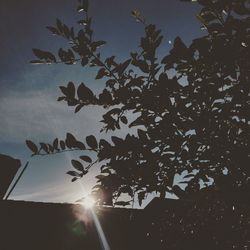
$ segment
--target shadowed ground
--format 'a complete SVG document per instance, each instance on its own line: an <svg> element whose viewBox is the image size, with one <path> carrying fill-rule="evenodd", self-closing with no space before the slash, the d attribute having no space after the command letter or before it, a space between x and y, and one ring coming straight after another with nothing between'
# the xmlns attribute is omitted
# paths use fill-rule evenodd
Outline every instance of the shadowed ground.
<svg viewBox="0 0 250 250"><path fill-rule="evenodd" d="M111 249L119 250L140 249L172 249L185 250L190 249L194 250L203 249L207 250L216 249L220 250L225 249L249 249L250 243L250 208L249 204L241 204L235 205L230 201L226 201L213 194L213 203L208 196L195 203L190 201L166 200L155 199L143 210L136 210L117 208L96 208L95 210L107 239ZM85 249L90 250L101 249L97 233L91 217L91 212L83 209L80 205L39 203L18 201L0 201L0 234L1 236L0 249L9 250L16 249L35 250L66 250Z"/></svg>

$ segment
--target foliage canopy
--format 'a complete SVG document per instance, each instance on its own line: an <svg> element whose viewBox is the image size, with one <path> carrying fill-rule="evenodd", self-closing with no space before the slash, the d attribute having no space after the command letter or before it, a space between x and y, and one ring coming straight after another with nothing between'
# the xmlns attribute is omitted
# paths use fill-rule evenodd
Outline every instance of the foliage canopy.
<svg viewBox="0 0 250 250"><path fill-rule="evenodd" d="M93 165L101 163L100 174L96 176L98 184L92 189L102 204L109 204L126 205L130 202L116 201L123 193L127 194L141 203L148 193L156 191L164 198L167 192L173 193L180 198L187 198L210 189L222 190L234 190L240 188L249 187L250 163L249 141L250 137L250 62L250 4L248 0L198 0L201 10L197 17L206 33L203 37L195 38L190 46L186 46L180 37L176 38L169 54L161 58L156 54L163 38L156 25L148 24L138 10L131 11L133 16L144 25L145 34L140 41L140 51L131 53L127 60L120 62L114 55L104 59L99 51L106 41L94 41L91 20L88 14L88 0L81 0L77 10L84 13L83 18L77 23L82 26L77 32L57 19L56 26L47 27L53 34L63 37L70 44L70 48L60 48L57 56L47 51L32 49L37 59L31 62L37 64L65 63L69 65L79 63L84 67L93 67L97 70L96 79L105 79L106 84L101 94L97 96L82 82L78 87L72 82L60 87L62 95L57 99L75 107L75 114L88 105L97 105L108 109L103 116L103 132L120 130L122 125L130 128L139 126L136 134L127 134L126 138L111 137L112 143L102 139L98 141L93 135L86 136L86 144L68 133L65 140L54 139L53 143L40 143L39 146L28 140L27 145L35 155L50 154L70 150L93 151L96 155L96 161L86 155L80 156L78 160L72 160L73 171L68 172L73 181L83 177ZM184 190L174 183L175 175L186 173L183 183L187 185Z"/></svg>

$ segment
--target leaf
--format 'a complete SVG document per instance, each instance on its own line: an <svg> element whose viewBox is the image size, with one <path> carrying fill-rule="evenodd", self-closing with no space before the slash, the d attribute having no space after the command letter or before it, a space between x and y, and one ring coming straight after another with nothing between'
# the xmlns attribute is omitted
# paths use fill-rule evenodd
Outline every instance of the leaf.
<svg viewBox="0 0 250 250"><path fill-rule="evenodd" d="M63 27L62 22L58 19L56 19L56 24L58 29L61 34L63 30Z"/></svg>
<svg viewBox="0 0 250 250"><path fill-rule="evenodd" d="M71 163L74 168L79 171L83 172L84 171L84 167L83 167L82 163L76 160L71 160Z"/></svg>
<svg viewBox="0 0 250 250"><path fill-rule="evenodd" d="M177 183L179 184L189 184L189 181L181 181L179 182Z"/></svg>
<svg viewBox="0 0 250 250"><path fill-rule="evenodd" d="M80 174L78 172L74 171L68 171L66 174L77 177L80 177Z"/></svg>
<svg viewBox="0 0 250 250"><path fill-rule="evenodd" d="M217 33L222 32L223 28L223 26L221 24L217 23L212 23L212 24L208 26L208 29L209 33Z"/></svg>
<svg viewBox="0 0 250 250"><path fill-rule="evenodd" d="M120 74L121 76L129 65L131 61L131 59L126 60L124 63L123 63L119 65L115 68L115 72L118 72L119 76Z"/></svg>
<svg viewBox="0 0 250 250"><path fill-rule="evenodd" d="M62 150L65 150L65 142L62 140L60 140L60 146Z"/></svg>
<svg viewBox="0 0 250 250"><path fill-rule="evenodd" d="M26 140L26 144L29 149L35 154L39 153L38 152L38 146L37 148L36 144L29 140Z"/></svg>
<svg viewBox="0 0 250 250"><path fill-rule="evenodd" d="M49 149L48 146L44 143L40 143L41 149L45 151L47 153L49 153Z"/></svg>
<svg viewBox="0 0 250 250"><path fill-rule="evenodd" d="M140 207L142 205L142 201L145 199L146 191L142 191L138 193L138 200Z"/></svg>
<svg viewBox="0 0 250 250"><path fill-rule="evenodd" d="M68 94L67 87L63 86L59 86L60 89L63 94L65 94L66 97ZM61 98L61 100L62 100L62 99Z"/></svg>
<svg viewBox="0 0 250 250"><path fill-rule="evenodd" d="M115 66L118 64L116 62L115 64L114 58L115 60L115 56L110 56L112 57L108 57L105 61L106 64L107 62L108 67Z"/></svg>
<svg viewBox="0 0 250 250"><path fill-rule="evenodd" d="M89 61L89 58L86 56L82 58L81 63L81 64L83 67L87 65Z"/></svg>
<svg viewBox="0 0 250 250"><path fill-rule="evenodd" d="M131 187L127 185L125 186L123 186L119 188L119 193L126 193L132 197L133 197L133 191Z"/></svg>
<svg viewBox="0 0 250 250"><path fill-rule="evenodd" d="M85 150L86 148L83 142L77 141L75 143L75 147L81 150Z"/></svg>
<svg viewBox="0 0 250 250"><path fill-rule="evenodd" d="M190 178L195 176L195 174L188 174L183 177L185 178Z"/></svg>
<svg viewBox="0 0 250 250"><path fill-rule="evenodd" d="M68 40L70 37L70 31L67 25L64 24L63 26L63 30L64 38L65 36ZM72 53L72 51L70 52ZM70 55L72 56L72 54Z"/></svg>
<svg viewBox="0 0 250 250"><path fill-rule="evenodd" d="M45 27L50 31L52 31L50 32L54 35L59 35L60 33L57 29L57 28L50 26Z"/></svg>
<svg viewBox="0 0 250 250"><path fill-rule="evenodd" d="M110 92L106 89L102 90L104 91L99 95L99 103L102 105L110 104L112 101L112 96Z"/></svg>
<svg viewBox="0 0 250 250"><path fill-rule="evenodd" d="M114 205L121 206L125 206L130 205L130 202L132 201L117 201L119 202L115 202Z"/></svg>
<svg viewBox="0 0 250 250"><path fill-rule="evenodd" d="M54 148L51 144L47 144L49 151L53 153L55 149Z"/></svg>
<svg viewBox="0 0 250 250"><path fill-rule="evenodd" d="M103 139L101 139L99 143L99 147L101 148L105 148L110 149L111 147L110 143L107 141Z"/></svg>
<svg viewBox="0 0 250 250"><path fill-rule="evenodd" d="M115 79L110 79L106 81L106 86L111 88L115 85L116 81Z"/></svg>
<svg viewBox="0 0 250 250"><path fill-rule="evenodd" d="M74 178L73 177L71 181L74 182L79 178L75 177Z"/></svg>
<svg viewBox="0 0 250 250"><path fill-rule="evenodd" d="M33 52L35 56L36 56L40 59L44 59L44 52L42 50L38 49L34 49L36 48L32 49Z"/></svg>
<svg viewBox="0 0 250 250"><path fill-rule="evenodd" d="M58 97L57 101L61 101L66 99L65 98L64 96L62 97Z"/></svg>
<svg viewBox="0 0 250 250"><path fill-rule="evenodd" d="M73 82L69 82L67 86L68 87L63 86L59 86L59 87L63 94L65 94L66 97L70 99L74 99L75 97L75 87Z"/></svg>
<svg viewBox="0 0 250 250"><path fill-rule="evenodd" d="M56 58L55 57L52 53L47 51L43 51L39 49L32 49L33 52L35 56L36 56L40 59L42 60L43 58L46 62L50 63L52 62L56 62Z"/></svg>
<svg viewBox="0 0 250 250"><path fill-rule="evenodd" d="M122 144L123 142L124 141L120 138L115 136L112 136L111 138L113 142L116 146Z"/></svg>
<svg viewBox="0 0 250 250"><path fill-rule="evenodd" d="M129 128L130 128L134 126L144 125L144 121L143 123L142 118L141 116L139 117L135 120L129 124Z"/></svg>
<svg viewBox="0 0 250 250"><path fill-rule="evenodd" d="M58 149L58 138L56 138L53 142L53 146L57 151Z"/></svg>
<svg viewBox="0 0 250 250"><path fill-rule="evenodd" d="M93 99L94 95L92 91L87 87L86 86L84 83L81 83L78 88L77 91L78 98L83 101L89 101Z"/></svg>
<svg viewBox="0 0 250 250"><path fill-rule="evenodd" d="M91 149L96 149L98 145L97 142L96 138L92 135L86 137L86 141L88 145Z"/></svg>
<svg viewBox="0 0 250 250"><path fill-rule="evenodd" d="M100 79L103 78L106 74L106 69L105 68L101 68L98 72L96 76L96 79Z"/></svg>
<svg viewBox="0 0 250 250"><path fill-rule="evenodd" d="M77 105L75 109L75 113L79 112L84 105L85 104L80 104L78 105Z"/></svg>
<svg viewBox="0 0 250 250"><path fill-rule="evenodd" d="M67 133L66 136L66 140L65 141L66 145L68 148L72 148L76 146L76 141L77 141L75 137L70 133Z"/></svg>
<svg viewBox="0 0 250 250"><path fill-rule="evenodd" d="M92 163L92 159L88 156L80 156L79 158L84 161L90 163Z"/></svg>
<svg viewBox="0 0 250 250"><path fill-rule="evenodd" d="M31 60L30 63L33 64L37 64L35 65L40 64L44 64L44 61L40 60Z"/></svg>
<svg viewBox="0 0 250 250"><path fill-rule="evenodd" d="M122 123L127 124L128 122L127 118L124 116L123 116L119 119L121 119Z"/></svg>
<svg viewBox="0 0 250 250"><path fill-rule="evenodd" d="M66 51L61 48L58 51L58 56L60 57L61 61L68 65L71 65L75 63L75 57L73 52L71 51L73 50L68 49L68 51Z"/></svg>
<svg viewBox="0 0 250 250"><path fill-rule="evenodd" d="M96 41L98 42L93 42L91 45L92 49L95 50L98 48L99 48L105 44L107 43L104 41Z"/></svg>
<svg viewBox="0 0 250 250"><path fill-rule="evenodd" d="M111 173L110 169L106 168L102 170L101 169L101 173L106 173L111 174Z"/></svg>
<svg viewBox="0 0 250 250"><path fill-rule="evenodd" d="M188 54L188 50L186 46L180 37L176 37L174 41L174 47L171 51L170 54L175 56L177 59L181 59L186 58Z"/></svg>
<svg viewBox="0 0 250 250"><path fill-rule="evenodd" d="M149 68L148 64L144 61L142 60L140 60L135 63L133 63L134 65L139 67L144 73L149 73Z"/></svg>

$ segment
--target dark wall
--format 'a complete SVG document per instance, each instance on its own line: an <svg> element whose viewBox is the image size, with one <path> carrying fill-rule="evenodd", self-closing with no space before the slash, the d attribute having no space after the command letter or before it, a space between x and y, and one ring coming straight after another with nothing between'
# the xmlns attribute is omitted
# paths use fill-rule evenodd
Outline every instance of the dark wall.
<svg viewBox="0 0 250 250"><path fill-rule="evenodd" d="M237 203L230 201L226 201L221 198L209 197L195 202L190 201L170 200L164 200L156 199L143 210L138 210L115 208L96 208L95 210L101 224L104 232L112 250L210 250L231 250L229 249L243 250L250 249L250 205ZM51 204L30 202L14 201L0 201L0 250L94 250L101 249L97 233L90 212L83 209L80 205L60 204Z"/></svg>
<svg viewBox="0 0 250 250"><path fill-rule="evenodd" d="M3 199L4 196L7 191L8 188L16 174L17 171L21 165L21 164L20 160L15 159L9 156L0 154L0 199Z"/></svg>

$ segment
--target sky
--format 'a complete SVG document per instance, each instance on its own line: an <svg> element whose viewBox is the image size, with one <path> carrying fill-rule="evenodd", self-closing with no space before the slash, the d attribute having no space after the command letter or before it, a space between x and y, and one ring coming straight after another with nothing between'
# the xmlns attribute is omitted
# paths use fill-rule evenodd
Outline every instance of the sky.
<svg viewBox="0 0 250 250"><path fill-rule="evenodd" d="M54 156L30 158L30 153L25 144L26 139L36 142L51 142L55 137L64 138L67 132L74 134L80 139L84 139L88 135L93 134L99 137L109 137L110 135L100 135L100 121L104 110L96 107L87 107L75 115L73 110L64 103L55 101L60 94L58 86L65 85L71 80L77 85L83 82L96 93L100 92L104 85L102 81L95 81L95 71L88 69L84 69L79 65L32 65L28 62L35 58L32 53L32 47L55 52L66 44L61 39L51 35L45 27L54 25L57 17L70 26L78 27L76 23L80 18L79 13L76 12L77 0L45 0L41 1L27 0L0 0L0 51L1 55L0 66L0 153L10 155L21 160L23 167L26 161L30 161L28 168L11 195L10 199L52 202L73 202L89 193L95 181L94 177L99 169L94 169L79 182L71 183L71 177L65 173L72 168L70 162L77 155L73 153L67 153ZM179 35L188 45L193 39L202 35L199 24L195 16L199 10L199 6L195 3L188 3L177 0L90 0L90 14L93 19L93 26L96 39L104 40L108 42L102 50L104 56L116 55L121 61L128 58L130 52L138 50L139 39L143 34L143 27L131 17L131 10L139 9L148 22L155 24L161 29L164 36L163 46L159 50L158 54L161 58L171 49L173 40ZM119 132L121 136L127 133L126 129Z"/></svg>

